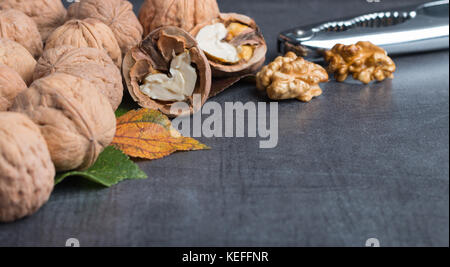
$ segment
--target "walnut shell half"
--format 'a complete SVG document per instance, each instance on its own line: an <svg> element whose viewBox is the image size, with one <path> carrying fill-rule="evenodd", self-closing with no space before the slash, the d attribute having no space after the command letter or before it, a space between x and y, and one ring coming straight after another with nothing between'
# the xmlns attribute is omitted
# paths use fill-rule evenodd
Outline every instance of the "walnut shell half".
<svg viewBox="0 0 450 267"><path fill-rule="evenodd" d="M49 37L46 44L45 49L49 49L64 45L68 45L76 47L88 47L101 49L105 50L117 66L120 68L122 61L122 54L117 40L109 27L97 19L88 18L83 20L70 20L55 30Z"/></svg>
<svg viewBox="0 0 450 267"><path fill-rule="evenodd" d="M39 60L34 73L34 80L36 80L56 72L69 74L84 79L93 83L99 89L102 94L108 98L113 110L116 110L122 101L123 93L123 88L122 77L120 71L105 51L93 48L77 48L70 46L60 46L55 48L46 50L42 57Z"/></svg>
<svg viewBox="0 0 450 267"><path fill-rule="evenodd" d="M25 83L18 73L9 67L4 65L0 65L0 111L5 111L10 108L14 99L18 94L27 89L27 87Z"/></svg>
<svg viewBox="0 0 450 267"><path fill-rule="evenodd" d="M139 13L139 19L144 28L144 36L147 36L151 32L162 26L177 26L189 32L197 25L207 23L211 21L219 16L219 8L216 0L170 0L172 1L164 0L146 0L142 6Z"/></svg>
<svg viewBox="0 0 450 267"><path fill-rule="evenodd" d="M43 41L45 42L47 38L51 33L55 29L60 26L65 22L66 16L66 10L63 5L61 0L0 0L0 9L16 9L21 11L33 19L36 23Z"/></svg>
<svg viewBox="0 0 450 267"><path fill-rule="evenodd" d="M33 80L33 73L36 65L36 61L30 53L23 46L16 42L9 39L0 38L0 63L9 67L16 71L20 75L27 85L31 84Z"/></svg>
<svg viewBox="0 0 450 267"><path fill-rule="evenodd" d="M42 54L43 50L43 46L42 39L36 24L32 19L22 12L14 9L10 9L8 10L0 11L0 38L7 38L17 42L23 46L32 54L35 59L38 59Z"/></svg>
<svg viewBox="0 0 450 267"><path fill-rule="evenodd" d="M133 6L129 1L117 0L82 0L72 4L68 9L68 14L69 18L76 19L94 18L99 20L109 26L115 35L121 49L123 55L127 53L129 49L139 44L142 40L143 28L136 16L133 10Z"/></svg>
<svg viewBox="0 0 450 267"><path fill-rule="evenodd" d="M115 117L107 98L100 94L93 84L83 79L63 73L56 73L35 81L30 88L17 96L11 110L28 115L40 128L43 135L47 142L51 156L57 171L78 170L86 169L94 164L98 156L111 142L114 136L116 123Z"/></svg>
<svg viewBox="0 0 450 267"><path fill-rule="evenodd" d="M28 118L21 114L10 112L0 112L0 221L5 222L11 222L32 214L36 212L42 205L46 203L53 189L54 184L55 168L53 164L45 141L38 127Z"/></svg>
<svg viewBox="0 0 450 267"><path fill-rule="evenodd" d="M167 26L158 29L149 34L140 45L130 50L124 58L123 71L124 78L131 96L140 106L151 109L158 109L162 112L170 116L176 116L187 115L192 113L198 111L208 98L211 86L211 70L206 57L203 52L199 49L194 38L185 31L178 27ZM172 113L170 108L174 105L175 101L162 101L153 99L141 92L140 87L147 76L154 73L163 73L168 74L174 54L178 55L186 51L190 52L191 66L195 68L197 76L195 87L193 91L193 95L188 97L185 101L190 107L189 112L185 111L184 112ZM194 101L194 95L200 95L202 100L198 103Z"/></svg>

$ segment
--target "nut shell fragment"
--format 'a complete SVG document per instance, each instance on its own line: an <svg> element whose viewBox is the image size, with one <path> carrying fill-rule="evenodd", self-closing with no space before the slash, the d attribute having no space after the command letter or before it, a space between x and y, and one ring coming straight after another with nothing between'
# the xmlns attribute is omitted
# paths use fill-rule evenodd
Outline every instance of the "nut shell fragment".
<svg viewBox="0 0 450 267"><path fill-rule="evenodd" d="M4 65L0 65L0 111L7 111L11 106L14 99L18 94L27 89L27 87L25 83L18 73L12 69Z"/></svg>
<svg viewBox="0 0 450 267"><path fill-rule="evenodd" d="M393 78L396 67L395 63L387 54L385 50L369 42L362 41L352 45L347 45L337 44L330 50L325 52L324 58L329 63L328 70L329 72L334 74L337 81L342 82L346 80L350 73L353 77L353 78L367 84L374 80L381 81L387 78Z"/></svg>
<svg viewBox="0 0 450 267"><path fill-rule="evenodd" d="M264 67L262 69L257 75L257 88L260 90L266 90L269 97L274 100L280 100L296 98L297 99L304 102L309 102L315 97L319 96L323 93L318 83L327 82L329 77L325 69L318 65L307 61L301 57L297 57L295 53L289 52L283 57L277 57L275 61Z"/></svg>
<svg viewBox="0 0 450 267"><path fill-rule="evenodd" d="M128 50L137 45L141 42L143 33L143 28L138 19L133 11L133 6L129 1L117 0L82 0L72 4L68 9L68 17L72 19L77 19L94 18L101 21L111 28L115 36L122 51L122 54L126 54Z"/></svg>
<svg viewBox="0 0 450 267"><path fill-rule="evenodd" d="M44 77L56 72L69 74L86 80L91 82L99 89L102 94L108 98L113 110L116 110L122 101L123 93L123 88L122 77L120 71L105 51L99 49L82 47L83 48L77 48L70 46L60 46L55 48L46 50L42 57L39 60L34 73L34 80Z"/></svg>
<svg viewBox="0 0 450 267"><path fill-rule="evenodd" d="M151 33L144 39L140 45L130 50L124 58L123 73L129 92L132 97L140 106L151 109L157 109L170 116L176 116L187 115L199 110L201 106L205 103L209 95L211 86L211 71L206 57L198 47L194 38L189 34L180 28L168 26L156 30ZM188 51L191 59L191 65L196 69L197 75L197 79L193 95L187 98L184 102L189 105L190 110L180 112L172 113L171 109L175 102L155 100L144 94L140 90L140 86L148 75L154 73L168 73L172 59L174 54L178 55ZM200 101L194 101L194 95L200 95Z"/></svg>
<svg viewBox="0 0 450 267"><path fill-rule="evenodd" d="M77 47L90 47L105 50L117 66L120 68L122 61L122 54L117 40L109 27L97 19L88 18L83 20L70 20L60 27L55 30L48 38L45 48L46 50L60 46L67 45Z"/></svg>
<svg viewBox="0 0 450 267"><path fill-rule="evenodd" d="M11 40L3 38L0 38L0 63L9 67L16 71L20 75L27 85L31 84L33 80L33 73L36 65L36 61L30 53L21 45Z"/></svg>
<svg viewBox="0 0 450 267"><path fill-rule="evenodd" d="M34 58L38 58L42 55L43 49L43 45L40 33L35 22L29 17L22 12L14 9L10 9L8 10L0 11L0 38L6 38L15 41L20 44L24 47L32 54Z"/></svg>
<svg viewBox="0 0 450 267"><path fill-rule="evenodd" d="M37 126L29 119L25 116L21 114L10 112L0 112L0 222L11 222L32 214L36 212L42 205L46 203L53 189L54 183L55 169L50 156L46 143Z"/></svg>
<svg viewBox="0 0 450 267"><path fill-rule="evenodd" d="M100 94L93 84L83 79L63 73L56 73L35 81L30 88L17 96L11 110L25 114L37 124L47 142L51 156L57 171L78 170L83 170L92 166L103 149L111 143L115 133L115 117L107 98Z"/></svg>

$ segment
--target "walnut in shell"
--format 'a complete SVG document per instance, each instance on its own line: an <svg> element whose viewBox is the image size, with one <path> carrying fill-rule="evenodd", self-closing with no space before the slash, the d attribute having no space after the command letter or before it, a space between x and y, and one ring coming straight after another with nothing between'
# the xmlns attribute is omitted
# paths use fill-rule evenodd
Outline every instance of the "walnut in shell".
<svg viewBox="0 0 450 267"><path fill-rule="evenodd" d="M21 92L27 89L27 87L25 83L18 73L9 67L4 65L0 65L0 111L7 111L10 107L15 97Z"/></svg>
<svg viewBox="0 0 450 267"><path fill-rule="evenodd" d="M0 38L0 63L9 67L16 71L20 75L27 85L31 84L33 80L33 73L36 65L36 61L30 53L21 45L16 42L9 39Z"/></svg>
<svg viewBox="0 0 450 267"><path fill-rule="evenodd" d="M43 49L43 45L41 37L38 29L36 23L32 19L22 12L14 9L10 9L8 10L0 11L0 38L7 38L17 42L27 49L36 59L42 55Z"/></svg>
<svg viewBox="0 0 450 267"><path fill-rule="evenodd" d="M214 82L211 95L219 93L228 87L233 83L244 77L254 75L261 67L264 63L267 50L267 46L264 38L259 28L251 18L243 15L232 13L227 14L222 14L217 18L207 23L198 25L190 32L196 38L200 48L204 51L208 58L211 66Z"/></svg>
<svg viewBox="0 0 450 267"><path fill-rule="evenodd" d="M46 50L42 57L38 61L34 74L34 80L44 77L56 72L69 74L84 79L93 83L100 91L104 95L108 98L113 110L116 110L122 101L123 93L123 88L122 77L120 71L105 51L99 49L82 47L83 48L77 48L70 46L58 46L58 47Z"/></svg>
<svg viewBox="0 0 450 267"><path fill-rule="evenodd" d="M81 78L62 73L56 73L35 81L30 88L17 96L10 110L26 114L37 124L47 142L51 156L57 171L78 170L83 170L92 166L103 149L111 143L115 133L115 116L106 97L100 94L93 84Z"/></svg>
<svg viewBox="0 0 450 267"><path fill-rule="evenodd" d="M328 70L329 72L334 74L337 81L342 82L346 80L350 73L353 77L353 78L367 84L374 80L381 81L387 78L393 78L396 66L393 60L388 56L386 51L370 42L362 41L352 45L337 44L330 50L325 52L324 58L329 63Z"/></svg>
<svg viewBox="0 0 450 267"><path fill-rule="evenodd" d="M140 45L130 50L124 58L123 71L124 78L131 96L140 106L151 109L158 109L162 112L170 116L177 116L186 115L198 111L208 98L211 86L211 71L206 57L198 47L194 38L182 29L177 27L167 26L158 29L149 34ZM182 112L172 113L171 108L177 102L185 102L190 106L190 110ZM194 95L200 95L201 101L194 101Z"/></svg>
<svg viewBox="0 0 450 267"><path fill-rule="evenodd" d="M33 19L36 23L38 27L41 37L44 42L51 33L55 29L60 26L65 22L66 18L66 10L63 5L61 0L0 0L0 9L16 9L21 11Z"/></svg>
<svg viewBox="0 0 450 267"><path fill-rule="evenodd" d="M89 18L82 20L70 20L55 30L49 37L46 44L45 49L49 49L64 45L68 45L76 47L90 47L105 50L117 66L120 68L122 61L122 54L118 42L110 28L99 20L91 18Z"/></svg>
<svg viewBox="0 0 450 267"><path fill-rule="evenodd" d="M144 28L144 36L147 36L151 32L162 26L177 26L189 32L197 25L207 23L211 21L219 16L219 8L216 0L173 0L169 1L165 0L146 0L142 6L139 13L139 19Z"/></svg>
<svg viewBox="0 0 450 267"><path fill-rule="evenodd" d="M47 202L52 191L54 184L55 168L53 164L45 141L39 130L38 126L25 116L21 114L10 112L0 112L0 222L11 222L33 214L43 205Z"/></svg>
<svg viewBox="0 0 450 267"><path fill-rule="evenodd" d="M325 69L319 65L309 62L292 52L288 52L284 57L277 57L273 62L266 66L258 73L256 78L257 84L257 88L260 90L266 90L269 97L274 100L280 100L296 98L297 99L304 102L309 102L315 97L319 96L323 93L318 83L327 82L329 77Z"/></svg>

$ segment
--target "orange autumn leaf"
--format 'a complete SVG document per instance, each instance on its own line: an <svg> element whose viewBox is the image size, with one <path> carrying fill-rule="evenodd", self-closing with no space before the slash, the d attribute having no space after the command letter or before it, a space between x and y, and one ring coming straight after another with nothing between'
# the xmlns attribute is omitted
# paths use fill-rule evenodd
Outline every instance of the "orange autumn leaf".
<svg viewBox="0 0 450 267"><path fill-rule="evenodd" d="M158 159L169 155L177 151L187 151L209 149L206 145L202 144L195 139L181 136L172 126L170 120L159 111L146 109L140 109L131 111L122 116L117 119L117 128L115 137L112 144L121 150L126 154L132 157L148 159Z"/></svg>

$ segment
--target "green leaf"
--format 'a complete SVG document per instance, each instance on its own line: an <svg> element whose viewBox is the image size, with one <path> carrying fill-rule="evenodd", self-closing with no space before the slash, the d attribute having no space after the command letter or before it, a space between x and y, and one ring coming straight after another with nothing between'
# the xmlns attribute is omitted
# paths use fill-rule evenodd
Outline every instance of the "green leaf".
<svg viewBox="0 0 450 267"><path fill-rule="evenodd" d="M82 177L107 187L115 185L124 180L131 179L145 179L149 177L125 154L112 146L109 146L101 153L96 163L89 169L85 171L72 171L64 173L58 173L55 178L55 185L61 182L66 178L74 176Z"/></svg>

